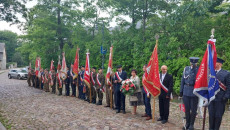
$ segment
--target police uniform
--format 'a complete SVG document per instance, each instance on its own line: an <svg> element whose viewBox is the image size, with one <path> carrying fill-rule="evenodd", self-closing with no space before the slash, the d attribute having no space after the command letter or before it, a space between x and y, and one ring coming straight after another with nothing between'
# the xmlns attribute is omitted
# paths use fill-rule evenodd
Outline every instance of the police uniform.
<svg viewBox="0 0 230 130"><path fill-rule="evenodd" d="M96 87L96 81L97 83L96 78L96 71L94 72L91 72L91 77L90 75L91 79L90 77L91 81L91 88L92 92L91 90L92 94L92 103L95 104L96 102L97 93L96 90L97 90ZM94 69L97 70L96 69L94 66L93 69Z"/></svg>
<svg viewBox="0 0 230 130"><path fill-rule="evenodd" d="M97 105L102 105L103 95L103 88L105 84L105 77L103 73L100 74L99 72L96 77L97 81L96 87L97 85L96 89L97 87L97 91L98 99L99 99ZM101 69L100 67L99 71Z"/></svg>
<svg viewBox="0 0 230 130"><path fill-rule="evenodd" d="M220 124L221 126L222 117L225 111L225 106L228 98L229 100L230 96L230 73L228 71L221 69L220 70L216 70L216 78L219 80L220 90L216 95L214 100L212 101L211 102L208 107L209 111L209 129L212 130L219 130ZM224 62L225 61L219 58L218 57L217 62L223 64Z"/></svg>
<svg viewBox="0 0 230 130"><path fill-rule="evenodd" d="M195 95L193 93L196 77L196 75L198 71L199 67L198 67L194 65L198 62L199 58L195 57L190 57L190 63L193 64L193 68L192 66L188 66L184 68L184 72L183 73L181 83L180 94L181 98L183 95L183 100L185 107L186 125L186 129L193 130L194 128L194 123L195 121L198 104L198 97Z"/></svg>

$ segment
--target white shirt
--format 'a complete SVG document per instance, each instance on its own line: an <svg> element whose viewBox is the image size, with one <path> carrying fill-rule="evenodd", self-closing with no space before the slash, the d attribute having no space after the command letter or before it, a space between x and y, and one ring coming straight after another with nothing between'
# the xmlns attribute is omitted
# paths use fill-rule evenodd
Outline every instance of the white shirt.
<svg viewBox="0 0 230 130"><path fill-rule="evenodd" d="M166 73L164 75L162 72L161 81L163 81L164 80Z"/></svg>
<svg viewBox="0 0 230 130"><path fill-rule="evenodd" d="M222 69L220 68L219 70L215 70L216 72L216 74Z"/></svg>

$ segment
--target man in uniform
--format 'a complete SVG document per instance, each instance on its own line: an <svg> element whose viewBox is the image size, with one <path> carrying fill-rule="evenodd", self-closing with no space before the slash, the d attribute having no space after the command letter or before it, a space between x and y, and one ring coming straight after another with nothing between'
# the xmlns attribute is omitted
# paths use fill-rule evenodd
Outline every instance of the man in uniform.
<svg viewBox="0 0 230 130"><path fill-rule="evenodd" d="M145 114L141 116L143 117L146 117L146 120L148 120L152 119L151 108L151 104L150 103L151 99L151 95L145 87L144 85L142 88L144 102L145 108ZM146 63L143 67L143 73L144 71L142 78L142 83L143 81L145 76L145 72L147 67L147 65Z"/></svg>
<svg viewBox="0 0 230 130"><path fill-rule="evenodd" d="M76 78L74 79L74 74L73 74L73 65L71 65L71 71L70 71L70 83L71 83L72 93L71 97L76 97L76 85L77 85L77 82L75 83L75 79L78 79ZM76 80L76 81L78 81Z"/></svg>
<svg viewBox="0 0 230 130"><path fill-rule="evenodd" d="M118 65L117 68L118 71L115 74L115 78L114 83L116 98L117 98L116 101L117 113L120 113L121 107L122 105L123 109L122 107L123 111L123 114L127 113L125 111L125 96L122 92L121 94L120 88L122 84L122 81L127 79L127 73L124 71L122 71L122 66L120 65Z"/></svg>
<svg viewBox="0 0 230 130"><path fill-rule="evenodd" d="M49 74L47 69L45 69L44 78L44 88L45 92L49 92L49 79L48 81Z"/></svg>
<svg viewBox="0 0 230 130"><path fill-rule="evenodd" d="M66 88L66 96L69 96L70 94L70 86L69 88L70 82L70 74L69 67L67 67L67 76L65 80L64 79L64 83Z"/></svg>
<svg viewBox="0 0 230 130"><path fill-rule="evenodd" d="M78 86L79 84L78 88L79 92L79 97L77 97L83 100L85 99L85 93L83 93L84 81L83 83L85 69L85 66L81 66L81 70L78 76L79 76L78 81Z"/></svg>
<svg viewBox="0 0 230 130"><path fill-rule="evenodd" d="M29 66L28 71L28 75L27 82L30 87L31 85L31 79L32 77L31 72L31 68Z"/></svg>
<svg viewBox="0 0 230 130"><path fill-rule="evenodd" d="M33 87L35 87L35 77L36 77L34 69L31 70L32 83Z"/></svg>
<svg viewBox="0 0 230 130"><path fill-rule="evenodd" d="M183 100L185 107L186 124L185 127L187 127L182 129L185 129L194 130L194 124L197 112L198 102L198 97L195 95L193 93L196 77L199 67L197 67L197 63L199 59L198 57L190 57L190 66L185 67L184 70L182 77L181 84L180 93L180 97L184 96L183 97Z"/></svg>
<svg viewBox="0 0 230 130"><path fill-rule="evenodd" d="M96 67L93 67L92 70L91 75L91 79L90 77L91 81L91 85L92 99L92 103L95 104L96 104L96 100L97 94L96 89L97 91L96 86L96 81L97 83L96 78L96 74L97 76L96 71Z"/></svg>
<svg viewBox="0 0 230 130"><path fill-rule="evenodd" d="M111 85L108 84L106 80L106 104L108 104L104 107L110 107L111 101L111 97L112 99L112 108L114 103L113 100L113 91L112 80L114 76L114 73L113 70L110 76L110 79ZM112 90L112 94L111 92Z"/></svg>
<svg viewBox="0 0 230 130"><path fill-rule="evenodd" d="M55 94L56 92L56 74L54 68L51 70L52 82L51 86L52 88L52 93Z"/></svg>
<svg viewBox="0 0 230 130"><path fill-rule="evenodd" d="M39 82L39 88L42 89L43 89L42 83L42 79L43 69L42 67L40 70L41 77L40 75Z"/></svg>
<svg viewBox="0 0 230 130"><path fill-rule="evenodd" d="M44 83L43 85L44 79L44 71L42 67L41 70L41 78L40 85L40 89L43 90L43 89Z"/></svg>
<svg viewBox="0 0 230 130"><path fill-rule="evenodd" d="M96 83L97 87L97 92L99 100L97 104L95 105L102 105L103 95L103 88L105 84L105 77L103 73L103 69L101 68L98 69L98 74L96 75L97 85Z"/></svg>
<svg viewBox="0 0 230 130"><path fill-rule="evenodd" d="M208 107L209 111L209 130L219 130L221 124L222 118L223 115L225 110L225 106L227 101L230 97L230 73L227 71L222 69L222 66L225 61L223 59L217 58L217 61L215 69L216 73L216 77L219 82L220 90L216 95L214 100L210 103Z"/></svg>

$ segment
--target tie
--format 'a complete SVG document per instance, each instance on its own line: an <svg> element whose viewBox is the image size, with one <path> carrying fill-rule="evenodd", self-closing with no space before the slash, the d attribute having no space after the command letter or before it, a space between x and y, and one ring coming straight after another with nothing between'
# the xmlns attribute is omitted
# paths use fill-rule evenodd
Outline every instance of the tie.
<svg viewBox="0 0 230 130"><path fill-rule="evenodd" d="M217 74L217 71L214 72Z"/></svg>

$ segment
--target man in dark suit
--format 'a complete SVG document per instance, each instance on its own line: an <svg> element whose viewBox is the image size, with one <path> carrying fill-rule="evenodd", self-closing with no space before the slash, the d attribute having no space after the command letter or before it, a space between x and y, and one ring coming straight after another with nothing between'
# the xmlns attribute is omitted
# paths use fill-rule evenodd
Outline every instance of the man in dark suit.
<svg viewBox="0 0 230 130"><path fill-rule="evenodd" d="M64 83L66 88L66 96L69 96L70 92L70 86L69 88L70 83L70 79L71 77L69 69L69 67L67 67L67 76L65 80L64 79Z"/></svg>
<svg viewBox="0 0 230 130"><path fill-rule="evenodd" d="M142 88L144 102L145 108L145 114L141 116L143 117L146 117L146 120L148 120L152 119L151 108L151 104L150 103L151 99L151 95L147 89L146 89L144 85ZM144 73L142 77L142 83L145 77L145 73L147 66L147 65L146 63L143 67L143 71Z"/></svg>
<svg viewBox="0 0 230 130"><path fill-rule="evenodd" d="M85 100L85 93L83 93L84 83L83 81L84 79L85 66L81 66L81 71L78 76L79 76L78 80L78 84L79 96L80 99Z"/></svg>
<svg viewBox="0 0 230 130"><path fill-rule="evenodd" d="M115 92L117 100L116 101L117 113L120 113L121 108L121 104L123 108L123 114L127 113L125 111L125 96L122 92L121 94L120 88L122 84L122 80L123 81L127 79L127 73L124 71L122 71L122 66L120 65L118 65L117 68L118 71L115 73L115 78L114 82L115 90L117 92Z"/></svg>
<svg viewBox="0 0 230 130"><path fill-rule="evenodd" d="M167 66L165 65L164 64L161 68L162 73L160 73L160 77L161 87L162 85L161 90L161 94L159 96L159 103L160 119L159 117L158 121L161 121L162 124L164 124L168 121L169 111L170 100L170 96L173 90L173 79L172 75L168 74L167 71Z"/></svg>
<svg viewBox="0 0 230 130"><path fill-rule="evenodd" d="M222 69L222 66L225 61L219 58L217 58L216 69L215 67L216 73L216 78L219 80L220 90L216 95L214 100L212 101L211 102L208 107L209 111L209 130L219 130L220 124L221 126L222 117L224 113L225 109L225 106L227 101L230 97L230 73L227 71Z"/></svg>

